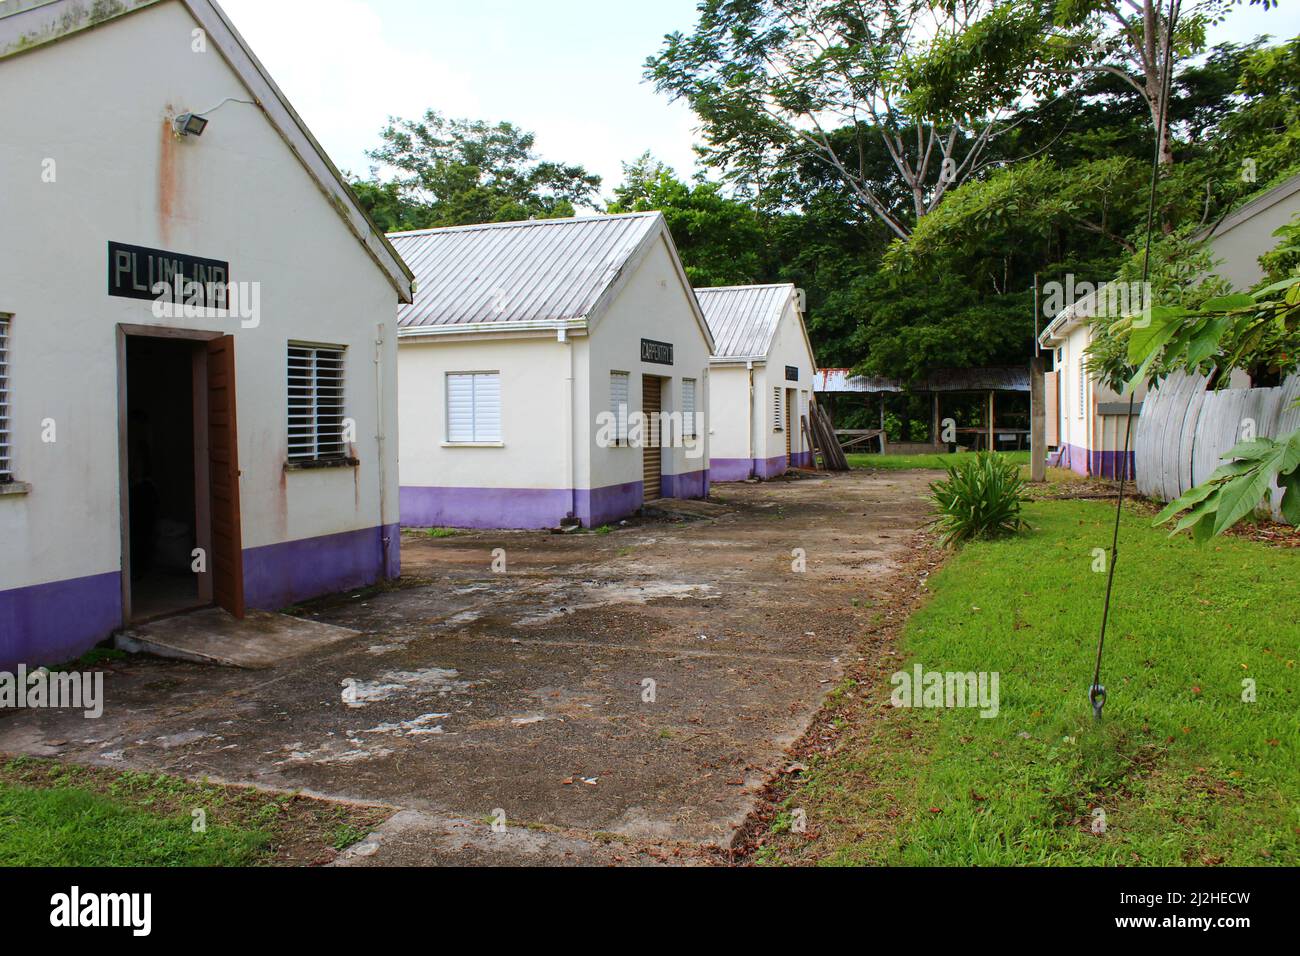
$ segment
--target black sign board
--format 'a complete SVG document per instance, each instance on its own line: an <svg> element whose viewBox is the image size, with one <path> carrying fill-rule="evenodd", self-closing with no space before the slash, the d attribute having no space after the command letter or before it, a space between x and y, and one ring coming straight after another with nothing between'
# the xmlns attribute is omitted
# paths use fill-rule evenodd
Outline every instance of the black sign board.
<svg viewBox="0 0 1300 956"><path fill-rule="evenodd" d="M170 301L184 301L191 298L198 305L221 308L226 305L226 287L230 281L230 270L228 262L109 241L108 247L108 292L110 296L147 300L156 300L163 297ZM163 282L169 288L161 294L154 286Z"/></svg>
<svg viewBox="0 0 1300 956"><path fill-rule="evenodd" d="M799 371L798 367L790 366L786 366L786 380L795 382L799 381Z"/></svg>
<svg viewBox="0 0 1300 956"><path fill-rule="evenodd" d="M641 358L643 362L670 366L674 364L674 346L669 343L658 342L653 340L641 339Z"/></svg>

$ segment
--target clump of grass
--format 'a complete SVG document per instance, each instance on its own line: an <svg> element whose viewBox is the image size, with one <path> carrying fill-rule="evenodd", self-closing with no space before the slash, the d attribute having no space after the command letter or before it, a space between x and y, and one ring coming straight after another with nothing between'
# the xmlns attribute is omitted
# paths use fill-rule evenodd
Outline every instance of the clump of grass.
<svg viewBox="0 0 1300 956"><path fill-rule="evenodd" d="M947 465L947 478L931 484L931 500L938 514L934 522L939 531L943 543L950 546L974 539L999 537L1016 533L1028 527L1021 517L1021 503L1026 500L1026 484L1020 475L1019 467L1008 459L988 452L979 452Z"/></svg>
<svg viewBox="0 0 1300 956"><path fill-rule="evenodd" d="M426 533L428 537L436 539L448 538L457 536L464 533L457 529L442 527L429 528Z"/></svg>

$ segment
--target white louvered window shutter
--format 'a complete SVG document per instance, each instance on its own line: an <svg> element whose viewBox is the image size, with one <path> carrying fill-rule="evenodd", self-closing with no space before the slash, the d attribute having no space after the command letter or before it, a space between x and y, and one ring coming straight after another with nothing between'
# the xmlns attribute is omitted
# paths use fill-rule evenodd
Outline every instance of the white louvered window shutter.
<svg viewBox="0 0 1300 956"><path fill-rule="evenodd" d="M345 458L347 450L344 440L345 348L341 346L324 346L290 343L288 347L287 375L288 393L288 457L291 462L319 461Z"/></svg>
<svg viewBox="0 0 1300 956"><path fill-rule="evenodd" d="M615 446L626 446L628 439L628 417L630 413L630 372L611 371L610 376L610 410L616 418L616 431Z"/></svg>
<svg viewBox="0 0 1300 956"><path fill-rule="evenodd" d="M783 399L782 389L779 387L773 387L773 421L774 431L780 432L784 430Z"/></svg>
<svg viewBox="0 0 1300 956"><path fill-rule="evenodd" d="M0 313L0 484L11 483L13 479L11 426L11 384L9 344L10 315Z"/></svg>
<svg viewBox="0 0 1300 956"><path fill-rule="evenodd" d="M684 437L692 438L696 437L695 414L697 409L696 390L696 379L683 379L682 386L682 405L683 433Z"/></svg>
<svg viewBox="0 0 1300 956"><path fill-rule="evenodd" d="M451 443L495 443L501 441L501 419L500 376L498 372L447 373L447 441Z"/></svg>

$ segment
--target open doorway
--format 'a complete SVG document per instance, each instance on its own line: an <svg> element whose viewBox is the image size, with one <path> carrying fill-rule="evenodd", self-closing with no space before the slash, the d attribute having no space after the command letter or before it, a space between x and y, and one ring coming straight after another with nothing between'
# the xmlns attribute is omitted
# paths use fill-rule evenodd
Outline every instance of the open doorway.
<svg viewBox="0 0 1300 956"><path fill-rule="evenodd" d="M198 489L200 482L196 436L196 352L202 345L191 340L130 336L126 340L127 466L127 507L130 616L132 621L147 620L200 607L212 602L210 588L203 588L205 576L194 572L195 551L207 537L206 508L200 508Z"/></svg>

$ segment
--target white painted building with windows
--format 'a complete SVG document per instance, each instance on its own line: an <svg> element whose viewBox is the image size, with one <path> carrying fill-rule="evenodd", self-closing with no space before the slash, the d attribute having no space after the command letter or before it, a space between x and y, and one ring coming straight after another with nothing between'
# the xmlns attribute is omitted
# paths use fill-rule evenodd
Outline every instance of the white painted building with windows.
<svg viewBox="0 0 1300 956"><path fill-rule="evenodd" d="M1039 346L1053 357L1045 382L1046 440L1052 464L1089 476L1117 478L1123 470L1129 403L1127 393L1120 395L1095 378L1088 369L1087 351L1093 336L1091 318L1103 308L1116 315L1115 303L1127 301L1123 294L1107 294L1105 284L1097 292L1081 296L1057 313L1039 336ZM1244 203L1202 235L1216 263L1214 271L1237 291L1248 291L1264 277L1259 258L1280 243L1274 232L1300 214L1300 175L1295 175ZM1128 476L1134 476L1136 421L1128 443ZM1234 370L1231 387L1249 388L1249 375ZM1134 398L1138 413L1146 394L1145 386L1138 386Z"/></svg>
<svg viewBox="0 0 1300 956"><path fill-rule="evenodd" d="M574 520L590 528L620 518L661 497L706 497L709 483L708 409L710 334L661 213L639 213L435 229L389 236L418 278L416 299L399 313L401 521L411 527L546 528Z"/></svg>
<svg viewBox="0 0 1300 956"><path fill-rule="evenodd" d="M398 574L395 305L410 298L410 274L218 6L208 0L130 0L120 3L8 0L0 13L0 183L0 613L0 666L68 661L129 623L205 606L271 609ZM159 281L178 286L177 275L187 283L191 309L158 302Z"/></svg>
<svg viewBox="0 0 1300 956"><path fill-rule="evenodd" d="M710 413L711 457L710 474L714 482L776 477L791 467L810 467L813 463L812 451L801 424L807 415L817 366L802 313L800 293L791 283L696 289L716 344L711 361Z"/></svg>

